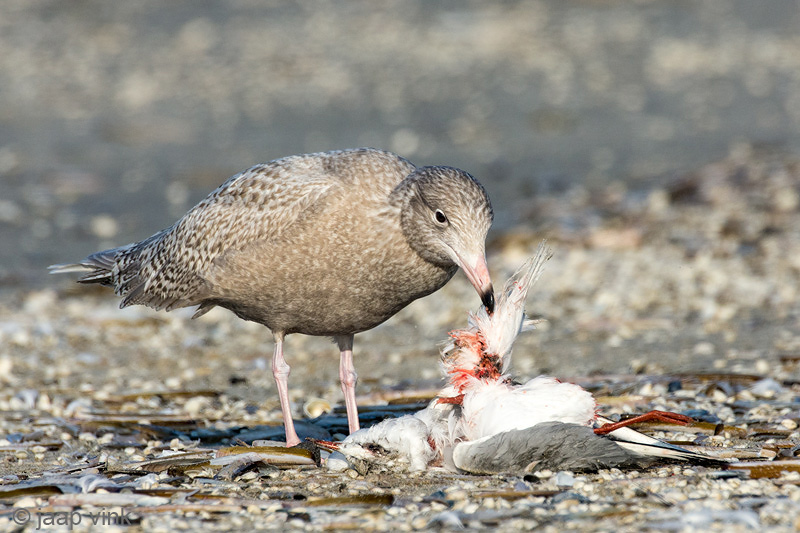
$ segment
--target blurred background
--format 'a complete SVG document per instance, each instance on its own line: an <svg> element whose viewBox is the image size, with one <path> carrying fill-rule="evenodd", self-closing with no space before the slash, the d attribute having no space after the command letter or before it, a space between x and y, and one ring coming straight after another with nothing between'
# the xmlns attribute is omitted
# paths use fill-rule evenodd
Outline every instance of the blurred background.
<svg viewBox="0 0 800 533"><path fill-rule="evenodd" d="M489 189L497 215L493 240L519 226L535 228L541 222L535 198L611 190L628 192L669 186L704 164L755 148L796 155L800 147L800 9L797 0L633 1L571 0L509 1L296 1L233 0L222 2L128 0L124 2L33 0L1 0L0 29L0 284L6 288L54 283L45 273L46 265L77 260L98 249L139 240L167 226L227 177L256 163L297 153L363 146L391 149L419 164L446 164L470 171Z"/></svg>

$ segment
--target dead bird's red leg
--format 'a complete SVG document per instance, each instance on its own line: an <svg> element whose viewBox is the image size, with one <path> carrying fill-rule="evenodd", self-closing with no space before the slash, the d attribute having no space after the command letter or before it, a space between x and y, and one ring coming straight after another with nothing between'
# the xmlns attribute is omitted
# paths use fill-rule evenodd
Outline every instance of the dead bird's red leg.
<svg viewBox="0 0 800 533"><path fill-rule="evenodd" d="M638 423L650 421L658 421L683 425L687 425L695 421L690 417L676 413L655 410L644 414L618 422L605 425L594 429L595 434L602 435L607 434L617 429Z"/></svg>
<svg viewBox="0 0 800 533"><path fill-rule="evenodd" d="M339 448L341 443L332 441L323 440L307 437L306 440L311 442L317 446L323 449L330 451L337 451Z"/></svg>
<svg viewBox="0 0 800 533"><path fill-rule="evenodd" d="M437 399L437 404L447 404L460 405L463 403L464 395L465 394L461 394L453 397L441 397Z"/></svg>

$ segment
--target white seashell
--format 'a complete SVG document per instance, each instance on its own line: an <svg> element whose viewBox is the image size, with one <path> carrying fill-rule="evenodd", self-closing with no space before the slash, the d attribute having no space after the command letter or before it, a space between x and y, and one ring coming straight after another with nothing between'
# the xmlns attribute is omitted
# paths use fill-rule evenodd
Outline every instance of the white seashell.
<svg viewBox="0 0 800 533"><path fill-rule="evenodd" d="M303 407L303 411L308 418L315 418L325 413L328 413L332 411L332 406L327 400L320 398L312 398L304 403Z"/></svg>

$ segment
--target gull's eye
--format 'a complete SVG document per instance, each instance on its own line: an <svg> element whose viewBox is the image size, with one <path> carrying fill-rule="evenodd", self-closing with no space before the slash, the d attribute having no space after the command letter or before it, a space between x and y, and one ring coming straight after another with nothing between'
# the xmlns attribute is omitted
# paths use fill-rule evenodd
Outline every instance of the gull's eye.
<svg viewBox="0 0 800 533"><path fill-rule="evenodd" d="M435 212L435 219L438 223L443 224L447 223L449 221L448 220L445 214L441 210L437 209Z"/></svg>

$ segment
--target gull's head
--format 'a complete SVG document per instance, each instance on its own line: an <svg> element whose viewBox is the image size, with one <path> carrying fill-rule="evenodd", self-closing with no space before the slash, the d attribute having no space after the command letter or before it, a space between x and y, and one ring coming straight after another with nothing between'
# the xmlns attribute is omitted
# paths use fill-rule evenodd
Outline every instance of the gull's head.
<svg viewBox="0 0 800 533"><path fill-rule="evenodd" d="M410 246L425 260L445 268L460 267L478 293L485 308L492 314L495 306L495 296L485 256L485 239L494 218L491 203L483 186L468 173L451 167L433 166L418 168L399 185L392 194L393 200L399 203L401 211L401 226Z"/></svg>

